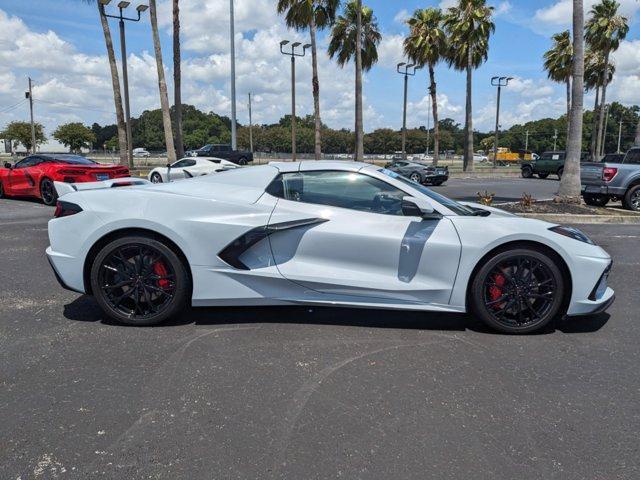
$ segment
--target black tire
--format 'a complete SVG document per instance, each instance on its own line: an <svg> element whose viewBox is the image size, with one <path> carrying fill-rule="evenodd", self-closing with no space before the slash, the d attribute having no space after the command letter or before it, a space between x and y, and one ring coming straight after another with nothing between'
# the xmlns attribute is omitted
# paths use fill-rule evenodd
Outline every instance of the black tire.
<svg viewBox="0 0 640 480"><path fill-rule="evenodd" d="M640 209L640 185L635 185L628 190L625 195L623 201L623 205L626 209L638 212Z"/></svg>
<svg viewBox="0 0 640 480"><path fill-rule="evenodd" d="M533 176L533 171L532 167L528 166L524 166L523 168L522 166L521 173L523 178L532 178Z"/></svg>
<svg viewBox="0 0 640 480"><path fill-rule="evenodd" d="M247 159L244 157L243 157L238 160L238 164L242 166L246 166L248 163Z"/></svg>
<svg viewBox="0 0 640 480"><path fill-rule="evenodd" d="M40 195L42 200L45 205L50 206L55 206L58 198L57 192L54 185L53 181L48 178L44 178L40 184Z"/></svg>
<svg viewBox="0 0 640 480"><path fill-rule="evenodd" d="M409 179L417 183L421 184L422 182L422 177L420 173L418 172L412 172L409 177Z"/></svg>
<svg viewBox="0 0 640 480"><path fill-rule="evenodd" d="M188 306L191 289L191 280L186 266L177 254L171 248L161 241L151 237L137 235L117 239L104 246L97 254L91 268L91 288L96 300L107 316L120 323L138 326L146 326L159 324L171 318L178 317Z"/></svg>
<svg viewBox="0 0 640 480"><path fill-rule="evenodd" d="M501 252L490 258L481 267L473 279L471 285L469 302L471 311L493 329L510 334L524 334L540 330L557 317L564 302L564 278L555 261L543 252L532 248L518 248Z"/></svg>
<svg viewBox="0 0 640 480"><path fill-rule="evenodd" d="M583 199L586 204L590 206L602 207L606 206L609 202L610 198L604 195L592 194L583 194Z"/></svg>
<svg viewBox="0 0 640 480"><path fill-rule="evenodd" d="M538 177L541 179L545 179L548 178L549 174L547 173L538 173Z"/></svg>
<svg viewBox="0 0 640 480"><path fill-rule="evenodd" d="M564 169L563 168L559 168L561 169L558 169L557 174L559 180L563 179L562 178Z"/></svg>
<svg viewBox="0 0 640 480"><path fill-rule="evenodd" d="M5 198L6 198L6 195L4 189L3 183L0 180L0 199Z"/></svg>
<svg viewBox="0 0 640 480"><path fill-rule="evenodd" d="M163 181L162 177L158 172L154 172L151 176L151 177L150 181L155 184L163 183Z"/></svg>

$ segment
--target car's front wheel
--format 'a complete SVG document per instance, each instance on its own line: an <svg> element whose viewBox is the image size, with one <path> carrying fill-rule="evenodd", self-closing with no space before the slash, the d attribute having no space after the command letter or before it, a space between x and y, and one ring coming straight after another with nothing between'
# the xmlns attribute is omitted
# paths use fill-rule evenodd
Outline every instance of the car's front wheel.
<svg viewBox="0 0 640 480"><path fill-rule="evenodd" d="M163 183L163 181L162 177L158 172L154 172L151 176L151 177L150 181L155 184L162 183Z"/></svg>
<svg viewBox="0 0 640 480"><path fill-rule="evenodd" d="M191 281L185 264L169 246L155 238L144 236L130 236L117 239L104 246L95 257L91 270L91 287L98 304L109 317L121 323L140 326L155 325L179 315L188 306L188 299L191 289Z"/></svg>
<svg viewBox="0 0 640 480"><path fill-rule="evenodd" d="M523 166L521 172L523 178L529 178L533 177L533 169L529 166Z"/></svg>
<svg viewBox="0 0 640 480"><path fill-rule="evenodd" d="M470 293L470 310L492 328L506 333L517 334L529 333L542 329L558 315L563 304L565 292L565 284L562 273L554 261L545 253L532 248L519 248L501 252L490 258L479 269L472 282Z"/></svg>
<svg viewBox="0 0 640 480"><path fill-rule="evenodd" d="M241 166L246 166L248 163L247 159L243 157L239 159L238 164Z"/></svg>
<svg viewBox="0 0 640 480"><path fill-rule="evenodd" d="M48 206L55 206L58 197L53 181L48 178L44 178L41 182L40 187L40 192L41 198L44 204Z"/></svg>

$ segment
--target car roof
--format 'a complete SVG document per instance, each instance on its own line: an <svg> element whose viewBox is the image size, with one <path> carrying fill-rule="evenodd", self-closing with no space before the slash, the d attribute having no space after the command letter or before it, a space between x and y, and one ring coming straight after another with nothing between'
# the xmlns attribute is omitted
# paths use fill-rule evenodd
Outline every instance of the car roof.
<svg viewBox="0 0 640 480"><path fill-rule="evenodd" d="M344 161L322 161L310 161L288 162L271 162L268 164L276 168L282 173L286 173L304 171L314 171L323 170L327 171L331 170L352 171L358 171L364 168L379 168L375 165L360 162Z"/></svg>

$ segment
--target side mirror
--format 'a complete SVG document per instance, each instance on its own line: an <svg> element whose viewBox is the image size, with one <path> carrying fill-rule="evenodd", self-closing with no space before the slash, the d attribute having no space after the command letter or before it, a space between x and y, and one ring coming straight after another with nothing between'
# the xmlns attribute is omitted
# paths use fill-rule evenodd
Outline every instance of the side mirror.
<svg viewBox="0 0 640 480"><path fill-rule="evenodd" d="M411 216L425 218L434 218L439 215L437 214L429 202L423 199L408 196L403 198L402 203L402 211L405 216Z"/></svg>
<svg viewBox="0 0 640 480"><path fill-rule="evenodd" d="M166 168L169 169L171 168L171 163L167 163Z"/></svg>
<svg viewBox="0 0 640 480"><path fill-rule="evenodd" d="M8 169L12 169L13 167L13 165L9 162L5 162L4 165L4 167Z"/></svg>

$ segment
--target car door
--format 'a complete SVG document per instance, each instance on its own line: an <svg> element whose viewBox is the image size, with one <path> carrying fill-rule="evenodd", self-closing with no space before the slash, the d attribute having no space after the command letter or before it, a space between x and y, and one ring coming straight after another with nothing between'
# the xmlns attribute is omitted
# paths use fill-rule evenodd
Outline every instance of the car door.
<svg viewBox="0 0 640 480"><path fill-rule="evenodd" d="M382 180L362 173L345 171L304 171L284 174L275 180L268 192L278 198L269 226L271 231L270 240L275 263L284 278L313 291L334 296L371 298L376 302L434 304L448 304L456 275L461 249L459 238L451 221L447 217L428 220L402 215L402 199L409 194Z"/></svg>
<svg viewBox="0 0 640 480"><path fill-rule="evenodd" d="M41 158L37 156L29 156L17 163L9 173L9 183L12 193L16 195L32 195L37 190L38 186L34 177L29 170L41 161Z"/></svg>

